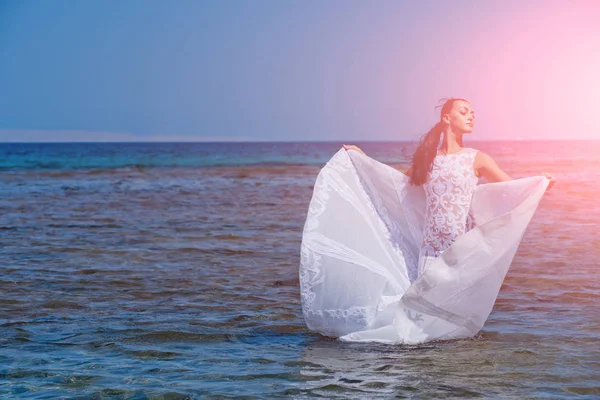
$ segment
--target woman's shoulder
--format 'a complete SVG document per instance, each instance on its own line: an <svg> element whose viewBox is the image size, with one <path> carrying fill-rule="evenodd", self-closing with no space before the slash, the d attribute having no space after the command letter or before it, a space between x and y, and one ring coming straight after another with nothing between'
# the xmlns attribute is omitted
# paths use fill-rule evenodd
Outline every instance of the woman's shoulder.
<svg viewBox="0 0 600 400"><path fill-rule="evenodd" d="M478 150L473 149L475 150L474 155L474 163L476 168L488 167L491 166L495 165L495 162L492 156L491 157L488 153Z"/></svg>
<svg viewBox="0 0 600 400"><path fill-rule="evenodd" d="M489 157L490 156L486 153L482 151L475 148L467 147L469 148L465 148L465 153L469 154L470 155L475 159L481 159Z"/></svg>
<svg viewBox="0 0 600 400"><path fill-rule="evenodd" d="M468 148L468 152L469 151L474 154L479 158L491 158L491 156L487 153L478 149L474 148Z"/></svg>

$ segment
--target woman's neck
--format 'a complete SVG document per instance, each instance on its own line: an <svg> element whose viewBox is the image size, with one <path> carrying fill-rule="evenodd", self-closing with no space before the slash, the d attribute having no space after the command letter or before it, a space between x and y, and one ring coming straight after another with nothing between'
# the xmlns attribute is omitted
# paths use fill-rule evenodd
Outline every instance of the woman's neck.
<svg viewBox="0 0 600 400"><path fill-rule="evenodd" d="M444 133L443 140L442 144L440 148L440 152L448 154L453 153L460 151L463 147L462 146L462 134L456 134L448 127Z"/></svg>

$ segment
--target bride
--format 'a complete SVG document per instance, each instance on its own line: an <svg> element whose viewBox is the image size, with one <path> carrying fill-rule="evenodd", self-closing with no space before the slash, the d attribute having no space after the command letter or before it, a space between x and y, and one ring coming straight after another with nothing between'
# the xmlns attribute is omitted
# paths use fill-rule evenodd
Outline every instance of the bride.
<svg viewBox="0 0 600 400"><path fill-rule="evenodd" d="M471 104L465 99L451 98L443 104L439 121L421 140L414 154L410 168L403 174L366 156L356 145L346 145L331 159L318 176L304 229L301 250L300 278L303 313L308 327L322 334L350 341L371 341L412 344L435 340L469 337L478 333L488 316L525 230L543 194L555 181L548 175L514 180L500 168L488 154L463 146L463 135L472 132L475 116ZM480 177L484 178L490 183L477 186Z"/></svg>

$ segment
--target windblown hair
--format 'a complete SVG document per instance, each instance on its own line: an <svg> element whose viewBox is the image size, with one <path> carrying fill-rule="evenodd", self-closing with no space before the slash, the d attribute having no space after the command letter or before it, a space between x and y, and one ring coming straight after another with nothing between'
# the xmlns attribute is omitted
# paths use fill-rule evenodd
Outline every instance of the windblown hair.
<svg viewBox="0 0 600 400"><path fill-rule="evenodd" d="M424 135L420 139L419 144L413 156L411 164L411 170L410 183L418 186L424 184L427 180L428 175L431 170L433 161L436 156L441 137L447 126L445 122L442 121L443 115L450 112L455 101L466 100L461 98L441 99L445 101L441 107L440 121ZM461 142L458 144L462 146Z"/></svg>

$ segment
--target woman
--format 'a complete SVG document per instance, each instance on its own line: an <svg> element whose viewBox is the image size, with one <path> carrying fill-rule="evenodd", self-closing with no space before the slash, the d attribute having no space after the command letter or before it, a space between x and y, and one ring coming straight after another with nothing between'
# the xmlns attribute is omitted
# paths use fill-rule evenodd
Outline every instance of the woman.
<svg viewBox="0 0 600 400"><path fill-rule="evenodd" d="M470 230L475 224L469 212L472 197L479 177L483 177L489 182L500 182L513 180L510 176L500 168L488 154L463 146L463 135L473 132L475 113L470 103L463 98L451 98L444 103L441 109L440 121L422 138L414 154L410 168L405 172L413 185L422 185L425 191L427 204L423 237L419 259L418 275L422 273L428 264L450 246L456 238ZM343 145L344 149L358 151L364 154L361 149L353 145ZM542 174L551 181L549 187L555 182L549 173ZM442 145L438 148L443 133Z"/></svg>
<svg viewBox="0 0 600 400"><path fill-rule="evenodd" d="M356 146L346 145L323 167L316 180L303 231L299 274L303 315L309 328L322 334L350 341L370 341L414 344L437 340L471 337L477 334L487 319L525 231L544 193L553 182L549 174L513 180L487 154L463 146L462 136L473 131L474 113L470 103L463 99L450 99L442 106L440 120L421 140L409 168L404 174L367 156ZM479 176L495 183L477 185Z"/></svg>

